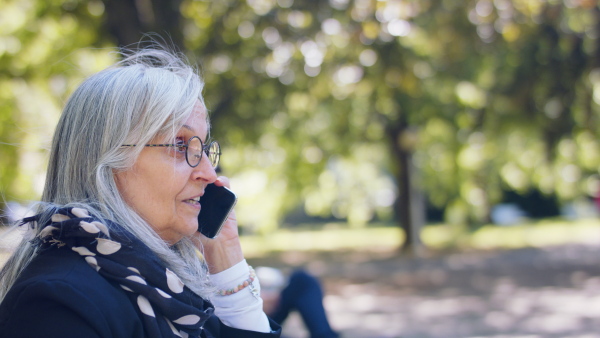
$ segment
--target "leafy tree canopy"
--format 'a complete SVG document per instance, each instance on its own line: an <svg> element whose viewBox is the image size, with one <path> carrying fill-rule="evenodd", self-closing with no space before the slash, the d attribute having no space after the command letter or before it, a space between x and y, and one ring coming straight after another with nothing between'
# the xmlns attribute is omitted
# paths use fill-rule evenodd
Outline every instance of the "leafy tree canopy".
<svg viewBox="0 0 600 338"><path fill-rule="evenodd" d="M309 215L343 218L358 226L378 217L388 220L410 202L408 184L416 184L435 206L446 209L446 220L457 223L485 221L491 206L501 200L503 189L525 192L533 187L564 201L598 193L600 154L597 124L600 99L600 9L594 0L471 0L467 1L399 0L309 0L139 1L135 19L119 19L115 1L7 1L0 14L0 90L1 186L6 199L27 198L37 194L44 162L40 144L46 144L64 98L77 81L112 60L105 48L110 40L123 44L131 41L135 22L162 35L161 26L202 66L207 85L206 100L210 108L216 137L224 144L223 168L240 195L239 214L246 227L267 232L277 226L285 214L300 204ZM417 176L405 176L413 168Z"/></svg>

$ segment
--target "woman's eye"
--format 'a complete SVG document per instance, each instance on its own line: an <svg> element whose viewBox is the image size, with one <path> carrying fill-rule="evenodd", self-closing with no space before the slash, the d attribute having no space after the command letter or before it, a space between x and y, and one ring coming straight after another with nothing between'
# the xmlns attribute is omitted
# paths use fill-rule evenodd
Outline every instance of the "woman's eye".
<svg viewBox="0 0 600 338"><path fill-rule="evenodd" d="M187 146L183 140L179 139L177 139L177 140L175 143L175 150L179 152L185 153L187 149Z"/></svg>

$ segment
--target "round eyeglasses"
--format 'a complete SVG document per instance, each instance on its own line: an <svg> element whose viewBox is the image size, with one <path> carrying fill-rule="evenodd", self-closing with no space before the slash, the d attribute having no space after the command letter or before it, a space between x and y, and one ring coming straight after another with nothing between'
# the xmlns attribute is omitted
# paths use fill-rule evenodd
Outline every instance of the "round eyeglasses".
<svg viewBox="0 0 600 338"><path fill-rule="evenodd" d="M219 143L215 141L210 142L208 145L204 145L200 138L197 136L193 136L188 140L187 144L182 143L172 144L146 144L145 147L173 147L177 151L182 153L185 152L186 160L188 164L193 168L199 165L204 152L206 154L213 168L217 167L219 163L221 152ZM131 147L138 146L135 144L126 144L121 147Z"/></svg>

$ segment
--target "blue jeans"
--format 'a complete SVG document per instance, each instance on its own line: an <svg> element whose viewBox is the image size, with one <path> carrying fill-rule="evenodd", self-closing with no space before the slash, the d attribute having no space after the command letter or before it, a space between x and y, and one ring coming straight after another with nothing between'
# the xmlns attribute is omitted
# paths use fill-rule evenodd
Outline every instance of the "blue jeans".
<svg viewBox="0 0 600 338"><path fill-rule="evenodd" d="M299 312L312 338L335 338L339 335L332 330L327 319L323 303L323 293L318 280L314 277L302 270L295 270L290 277L289 284L282 290L279 303L275 311L270 317L281 325L288 316L291 311L295 310Z"/></svg>

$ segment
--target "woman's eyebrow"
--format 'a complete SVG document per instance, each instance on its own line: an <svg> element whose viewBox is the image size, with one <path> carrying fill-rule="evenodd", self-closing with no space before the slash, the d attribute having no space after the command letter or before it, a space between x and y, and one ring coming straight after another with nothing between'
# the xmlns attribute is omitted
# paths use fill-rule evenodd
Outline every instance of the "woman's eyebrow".
<svg viewBox="0 0 600 338"><path fill-rule="evenodd" d="M184 128L192 132L194 132L193 128L190 126L185 124L181 127Z"/></svg>

